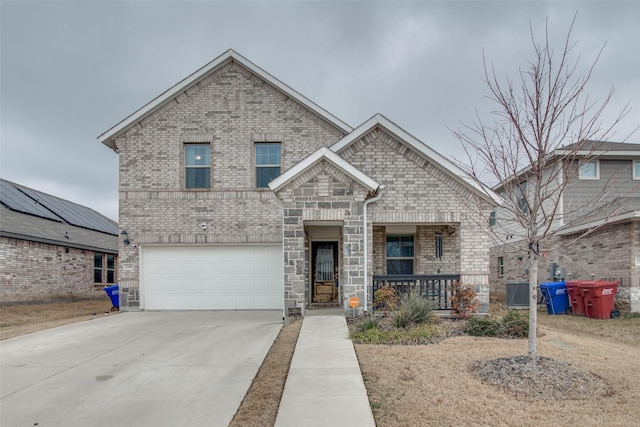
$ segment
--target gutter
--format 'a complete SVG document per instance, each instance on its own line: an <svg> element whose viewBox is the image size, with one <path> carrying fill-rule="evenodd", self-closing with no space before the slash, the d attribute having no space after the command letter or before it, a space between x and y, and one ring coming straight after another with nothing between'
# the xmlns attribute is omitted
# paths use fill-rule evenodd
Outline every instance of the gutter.
<svg viewBox="0 0 640 427"><path fill-rule="evenodd" d="M368 297L368 232L367 209L368 204L379 201L382 197L382 190L386 187L383 185L378 186L378 194L372 198L365 200L363 204L363 212L364 220L363 218L364 238L364 299L363 306L365 315L367 313L368 305L367 307Z"/></svg>

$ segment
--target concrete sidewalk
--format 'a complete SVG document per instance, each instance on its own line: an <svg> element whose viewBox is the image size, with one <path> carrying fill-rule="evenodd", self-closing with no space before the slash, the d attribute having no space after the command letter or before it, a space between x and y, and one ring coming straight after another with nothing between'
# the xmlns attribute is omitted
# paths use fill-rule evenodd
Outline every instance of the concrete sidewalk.
<svg viewBox="0 0 640 427"><path fill-rule="evenodd" d="M374 420L353 345L348 336L348 329L342 310L315 310L306 312L292 361L276 420L275 427L284 427L303 426L307 427L326 426L345 426L356 427L375 426Z"/></svg>

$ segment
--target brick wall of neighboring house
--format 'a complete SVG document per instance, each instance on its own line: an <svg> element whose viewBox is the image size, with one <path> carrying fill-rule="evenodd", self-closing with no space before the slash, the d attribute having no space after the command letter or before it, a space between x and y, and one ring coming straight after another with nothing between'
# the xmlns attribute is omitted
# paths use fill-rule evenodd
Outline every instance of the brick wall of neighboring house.
<svg viewBox="0 0 640 427"><path fill-rule="evenodd" d="M132 244L127 246L120 243L122 297L129 308L139 306L139 245L158 244L278 243L282 241L282 206L270 189L255 189L254 146L255 142L281 142L283 172L320 147L330 145L342 137L344 133L236 63L231 62L215 72L158 111L134 126L116 141L119 151L120 173L120 228L127 231ZM185 143L211 143L211 189L184 191L184 170L183 147ZM207 230L201 228L202 222L207 224Z"/></svg>
<svg viewBox="0 0 640 427"><path fill-rule="evenodd" d="M107 284L94 284L94 255L93 251L3 237L0 237L0 303L31 302L93 298L108 298L103 289Z"/></svg>
<svg viewBox="0 0 640 427"><path fill-rule="evenodd" d="M629 309L634 312L640 312L640 267L635 267L635 259L640 257L640 222L630 222L603 227L589 236L576 240L577 234L549 240L549 246L555 246L559 240L565 247L548 252L539 262L538 283L550 281L550 264L555 263L566 270L566 280L608 280L621 282L616 298L624 309ZM528 281L527 252L515 253L509 252L503 247L491 248L491 291L504 297L505 283L515 281ZM499 274L498 259L501 255L504 259L504 267L503 274Z"/></svg>

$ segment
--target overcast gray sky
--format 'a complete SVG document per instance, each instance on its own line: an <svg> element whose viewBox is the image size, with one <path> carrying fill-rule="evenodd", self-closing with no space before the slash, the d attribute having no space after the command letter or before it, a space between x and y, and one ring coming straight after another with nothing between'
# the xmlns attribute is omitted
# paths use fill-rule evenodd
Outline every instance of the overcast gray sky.
<svg viewBox="0 0 640 427"><path fill-rule="evenodd" d="M487 113L486 88L482 82L482 50L504 78L517 76L517 70L532 57L528 23L542 36L547 16L552 39L561 43L575 12L579 12L573 36L586 67L606 41L606 46L589 89L590 97L602 100L612 85L617 89L607 117L612 117L630 101L631 111L612 140L619 141L640 123L640 1L541 2L431 1L409 2L347 2L85 1L9 1L1 0L1 147L0 177L91 207L116 221L118 216L118 156L97 140L97 136L200 67L231 48L355 128L376 113L381 113L446 157L462 157L461 147L448 129L473 120L474 110ZM627 142L640 142L637 132Z"/></svg>

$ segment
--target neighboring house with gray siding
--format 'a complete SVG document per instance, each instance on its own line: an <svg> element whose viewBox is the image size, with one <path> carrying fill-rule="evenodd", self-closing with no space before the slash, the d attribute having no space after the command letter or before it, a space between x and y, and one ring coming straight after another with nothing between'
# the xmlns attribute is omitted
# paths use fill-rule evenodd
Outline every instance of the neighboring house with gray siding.
<svg viewBox="0 0 640 427"><path fill-rule="evenodd" d="M103 287L116 283L117 274L118 224L91 209L3 179L0 182L0 303L30 302L99 297L106 297Z"/></svg>
<svg viewBox="0 0 640 427"><path fill-rule="evenodd" d="M551 277L580 280L613 280L621 282L617 298L623 309L640 312L640 144L589 141L574 152L574 146L563 147L552 153L552 157L561 158L572 152L570 164L562 164L566 173L558 174L558 180L568 180L553 226L553 235L548 246L565 245L559 249L546 252L540 262L539 282L550 281ZM506 282L527 281L526 254L511 252L504 246L496 246L491 249L491 279L492 289L504 289ZM495 217L498 228L501 220L499 212ZM524 171L520 176L524 181L528 177ZM494 187L495 192L501 193L501 187ZM591 232L595 226L601 227Z"/></svg>
<svg viewBox="0 0 640 427"><path fill-rule="evenodd" d="M387 283L402 289L416 285L447 310L453 279L474 286L484 308L488 304L489 245L482 231L474 228L478 218L470 218L460 199L478 199L487 216L499 200L491 190L477 185L457 166L379 114L354 129L230 49L98 137L100 141L118 153L120 168L120 229L129 236L129 244L121 242L119 275L121 306L126 309L282 309L284 313L332 304L349 310L349 299L359 298L358 312L370 311L375 288Z"/></svg>

